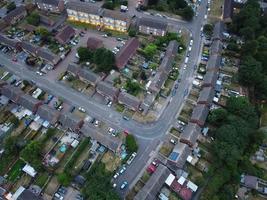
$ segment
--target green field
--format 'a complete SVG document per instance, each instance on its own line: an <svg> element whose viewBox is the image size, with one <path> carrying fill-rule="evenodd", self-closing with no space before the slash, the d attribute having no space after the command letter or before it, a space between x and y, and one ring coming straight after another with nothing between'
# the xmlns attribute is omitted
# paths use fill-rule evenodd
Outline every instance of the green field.
<svg viewBox="0 0 267 200"><path fill-rule="evenodd" d="M25 164L24 161L23 161L19 159L19 160L16 161L16 162L12 167L8 173L8 180L13 182L14 181L15 181L17 177L19 177L22 173L22 168Z"/></svg>

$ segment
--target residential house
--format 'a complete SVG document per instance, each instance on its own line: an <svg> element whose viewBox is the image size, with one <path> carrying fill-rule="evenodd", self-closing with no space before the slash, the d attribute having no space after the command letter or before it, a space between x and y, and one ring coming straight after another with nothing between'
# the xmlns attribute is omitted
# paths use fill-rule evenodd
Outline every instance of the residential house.
<svg viewBox="0 0 267 200"><path fill-rule="evenodd" d="M214 87L216 83L217 77L218 79L218 73L215 71L207 71L207 72L204 76L204 81L203 79L202 87Z"/></svg>
<svg viewBox="0 0 267 200"><path fill-rule="evenodd" d="M80 70L80 67L78 65L70 63L67 68L67 71L73 75L73 76L77 76Z"/></svg>
<svg viewBox="0 0 267 200"><path fill-rule="evenodd" d="M60 112L50 107L46 104L44 104L40 106L39 107L36 113L38 115L44 120L48 121L49 123L53 125L58 121L60 114Z"/></svg>
<svg viewBox="0 0 267 200"><path fill-rule="evenodd" d="M54 66L58 64L61 59L60 57L54 54L50 51L47 49L46 49L39 47L35 46L28 42L23 41L20 43L20 47L25 51L35 56L39 57L50 64Z"/></svg>
<svg viewBox="0 0 267 200"><path fill-rule="evenodd" d="M87 48L88 48L92 50L96 50L96 49L104 47L103 42L101 39L94 37L89 37L87 41Z"/></svg>
<svg viewBox="0 0 267 200"><path fill-rule="evenodd" d="M90 84L91 85L95 87L97 83L101 80L101 77L95 73L85 68L81 68L79 72L78 73L79 78L83 81Z"/></svg>
<svg viewBox="0 0 267 200"><path fill-rule="evenodd" d="M0 35L0 42L3 46L4 45L8 46L15 50L19 50L19 41L15 39L11 39L1 34Z"/></svg>
<svg viewBox="0 0 267 200"><path fill-rule="evenodd" d="M131 40L130 38L118 53L117 52L116 59L116 66L119 68L117 69L121 69L125 67L129 60L135 53L139 46L139 42L137 38L131 38Z"/></svg>
<svg viewBox="0 0 267 200"><path fill-rule="evenodd" d="M120 12L104 9L103 9L95 5L89 4L84 2L74 1L69 1L67 5L67 11L69 20L82 22L85 23L91 24L96 26L100 29L102 28L107 29L114 30L122 32L126 32L130 24L130 19L128 15L124 13L118 13Z"/></svg>
<svg viewBox="0 0 267 200"><path fill-rule="evenodd" d="M20 96L18 101L17 103L27 109L33 112L34 113L36 113L37 110L40 105L42 105L42 102L39 100L35 98L30 95L26 94L24 94Z"/></svg>
<svg viewBox="0 0 267 200"><path fill-rule="evenodd" d="M15 103L17 103L20 97L23 93L23 91L16 87L9 85L4 85L4 86L0 88L0 90L1 94L8 98L11 101Z"/></svg>
<svg viewBox="0 0 267 200"><path fill-rule="evenodd" d="M191 149L188 145L184 143L178 142L174 147L168 158L167 164L171 169L176 170L178 166L178 168L182 168L186 161L186 159L191 153Z"/></svg>
<svg viewBox="0 0 267 200"><path fill-rule="evenodd" d="M221 62L221 56L219 55L214 54L210 56L206 66L206 70L209 71L213 71L217 72L219 70Z"/></svg>
<svg viewBox="0 0 267 200"><path fill-rule="evenodd" d="M226 0L224 1L223 12L223 21L226 23L228 23L232 22L233 8L233 0Z"/></svg>
<svg viewBox="0 0 267 200"><path fill-rule="evenodd" d="M161 164L160 163L156 170L142 188L137 194L134 198L134 200L152 200L157 199L158 194L163 185L164 185L165 181L167 178L171 173L169 169L165 166Z"/></svg>
<svg viewBox="0 0 267 200"><path fill-rule="evenodd" d="M171 40L173 41L170 41L166 49L165 56L176 56L178 52L179 45L177 41L175 40Z"/></svg>
<svg viewBox="0 0 267 200"><path fill-rule="evenodd" d="M154 94L155 94L159 93L168 77L168 76L165 72L161 71L157 72L156 74L149 83L148 86L148 91Z"/></svg>
<svg viewBox="0 0 267 200"><path fill-rule="evenodd" d="M119 138L110 136L111 135L103 134L99 132L95 129L91 128L88 124L84 124L81 129L80 132L84 134L87 137L93 138L92 139L97 141L101 144L109 149L115 153L119 152L120 146L122 145L122 141Z"/></svg>
<svg viewBox="0 0 267 200"><path fill-rule="evenodd" d="M202 104L198 104L194 107L193 111L190 121L191 122L197 124L201 127L203 127L205 123L207 117L209 113L209 109L206 105Z"/></svg>
<svg viewBox="0 0 267 200"><path fill-rule="evenodd" d="M24 6L20 6L16 8L7 14L3 19L8 25L13 25L15 24L27 16L27 12Z"/></svg>
<svg viewBox="0 0 267 200"><path fill-rule="evenodd" d="M121 32L125 32L128 30L130 23L130 19L128 14L120 12L106 9L103 9L102 14L102 21L101 19L102 24L102 28L106 29L115 30Z"/></svg>
<svg viewBox="0 0 267 200"><path fill-rule="evenodd" d="M135 111L138 110L141 103L141 101L136 97L132 95L125 92L121 92L118 97L118 101L119 103L124 105L128 108Z"/></svg>
<svg viewBox="0 0 267 200"><path fill-rule="evenodd" d="M58 42L63 45L64 44L68 43L71 39L72 38L75 36L75 31L71 26L67 25L63 27L62 30L61 30L57 33L55 37Z"/></svg>
<svg viewBox="0 0 267 200"><path fill-rule="evenodd" d="M187 144L188 146L192 148L195 144L199 135L200 135L201 131L201 129L199 125L198 124L188 123L188 124L182 133L180 137L180 142L183 143Z"/></svg>
<svg viewBox="0 0 267 200"><path fill-rule="evenodd" d="M61 114L60 115L58 121L63 127L71 129L72 131L76 131L80 130L80 129L83 125L84 122L83 121L80 117L77 116L72 113L68 112L69 113Z"/></svg>
<svg viewBox="0 0 267 200"><path fill-rule="evenodd" d="M36 0L36 2L38 9L45 11L51 12L54 13L59 13L59 14L64 11L64 1L62 0Z"/></svg>
<svg viewBox="0 0 267 200"><path fill-rule="evenodd" d="M101 23L101 8L92 4L84 3L86 2L74 1L69 1L67 4L67 12L69 20L73 21L77 21L90 24L97 26L99 26Z"/></svg>
<svg viewBox="0 0 267 200"><path fill-rule="evenodd" d="M207 106L210 106L214 97L215 93L215 91L213 87L203 87L201 91L199 97L197 101L198 104L203 104Z"/></svg>
<svg viewBox="0 0 267 200"><path fill-rule="evenodd" d="M138 28L139 32L143 33L144 34L150 34L156 36L165 36L167 31L167 24L166 20L157 20L152 18L146 17L141 17L143 18L139 18L138 23Z"/></svg>
<svg viewBox="0 0 267 200"><path fill-rule="evenodd" d="M224 23L222 21L218 21L217 23L216 21L213 31L212 39L213 41L216 40L221 40L222 38L222 34L224 27Z"/></svg>
<svg viewBox="0 0 267 200"><path fill-rule="evenodd" d="M101 81L97 84L96 89L96 91L103 96L111 100L112 100L112 101L117 99L119 93L119 89L114 87L110 84L103 81Z"/></svg>
<svg viewBox="0 0 267 200"><path fill-rule="evenodd" d="M44 199L40 196L34 193L35 192L29 189L24 189L16 199L17 200L42 200Z"/></svg>
<svg viewBox="0 0 267 200"><path fill-rule="evenodd" d="M40 23L42 23L48 26L54 26L56 22L55 20L51 19L51 16L50 18L47 16L40 14Z"/></svg>

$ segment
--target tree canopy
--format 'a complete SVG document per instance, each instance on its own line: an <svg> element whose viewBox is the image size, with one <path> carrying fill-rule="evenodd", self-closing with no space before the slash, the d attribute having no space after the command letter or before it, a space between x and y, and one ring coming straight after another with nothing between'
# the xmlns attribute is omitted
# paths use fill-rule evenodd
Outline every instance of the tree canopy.
<svg viewBox="0 0 267 200"><path fill-rule="evenodd" d="M27 18L27 22L32 25L37 26L39 25L40 21L40 15L38 13L34 12L30 14Z"/></svg>
<svg viewBox="0 0 267 200"><path fill-rule="evenodd" d="M129 153L137 152L138 148L138 146L136 142L135 137L132 135L128 134L126 137L126 148L128 153L131 154Z"/></svg>

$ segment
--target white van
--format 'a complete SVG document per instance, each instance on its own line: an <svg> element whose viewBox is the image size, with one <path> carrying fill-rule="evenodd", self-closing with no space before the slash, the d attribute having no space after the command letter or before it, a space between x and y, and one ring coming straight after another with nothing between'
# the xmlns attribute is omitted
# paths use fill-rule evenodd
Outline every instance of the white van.
<svg viewBox="0 0 267 200"><path fill-rule="evenodd" d="M185 59L185 64L187 64L189 59L188 55Z"/></svg>

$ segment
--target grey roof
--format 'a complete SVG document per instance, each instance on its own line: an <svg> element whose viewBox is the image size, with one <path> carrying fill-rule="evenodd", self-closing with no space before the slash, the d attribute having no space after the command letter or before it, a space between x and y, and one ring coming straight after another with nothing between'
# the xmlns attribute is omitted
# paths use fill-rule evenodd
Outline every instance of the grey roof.
<svg viewBox="0 0 267 200"><path fill-rule="evenodd" d="M36 0L36 3L41 3L51 5L58 6L59 2L59 0Z"/></svg>
<svg viewBox="0 0 267 200"><path fill-rule="evenodd" d="M221 60L221 56L216 54L214 54L210 56L206 66L207 71L218 71L220 66Z"/></svg>
<svg viewBox="0 0 267 200"><path fill-rule="evenodd" d="M93 14L98 15L100 14L101 8L92 4L79 1L72 1L74 0L67 2L67 9L69 9L81 12Z"/></svg>
<svg viewBox="0 0 267 200"><path fill-rule="evenodd" d="M0 35L0 43L1 43L8 46L13 48L17 48L19 43L19 41L14 39L10 39L5 36L1 34Z"/></svg>
<svg viewBox="0 0 267 200"><path fill-rule="evenodd" d="M9 85L6 85L2 87L1 90L1 94L5 96L11 100L12 101L16 103L18 102L19 98L23 93L19 88Z"/></svg>
<svg viewBox="0 0 267 200"><path fill-rule="evenodd" d="M85 68L81 68L79 72L78 71L78 76L83 79L87 81L92 84L96 84L100 79L100 76L93 72Z"/></svg>
<svg viewBox="0 0 267 200"><path fill-rule="evenodd" d="M165 55L171 56L171 55L175 56L178 52L178 49L179 45L177 41L175 40L171 40L173 41L170 41L167 47Z"/></svg>
<svg viewBox="0 0 267 200"><path fill-rule="evenodd" d="M246 187L250 188L257 189L258 182L258 178L254 176L246 175L244 177L244 181L243 183Z"/></svg>
<svg viewBox="0 0 267 200"><path fill-rule="evenodd" d="M120 12L107 9L103 9L101 15L101 16L109 18L113 18L114 19L123 21L128 22L129 22L130 19L128 14Z"/></svg>
<svg viewBox="0 0 267 200"><path fill-rule="evenodd" d="M37 56L43 59L52 63L52 64L56 64L60 61L60 57L54 54L49 50L47 49L39 48L37 51Z"/></svg>
<svg viewBox="0 0 267 200"><path fill-rule="evenodd" d="M204 125L209 112L209 108L205 105L201 104L198 104L194 107L193 112L191 118L191 120L189 120L193 123L197 123L199 126L203 126Z"/></svg>
<svg viewBox="0 0 267 200"><path fill-rule="evenodd" d="M214 86L218 77L218 73L215 71L207 71L207 72L204 77L203 83L202 83L204 87L209 86Z"/></svg>
<svg viewBox="0 0 267 200"><path fill-rule="evenodd" d="M181 138L185 140L189 141L193 144L195 144L196 141L198 137L201 132L201 128L197 124L189 123L188 124L182 133L180 137Z"/></svg>
<svg viewBox="0 0 267 200"><path fill-rule="evenodd" d="M169 74L171 72L173 65L174 57L172 56L165 56L162 61L159 67L159 70L163 70L165 73Z"/></svg>
<svg viewBox="0 0 267 200"><path fill-rule="evenodd" d="M20 6L16 8L7 14L3 19L5 22L10 23L15 17L19 16L23 13L27 11L26 10L24 6Z"/></svg>
<svg viewBox="0 0 267 200"><path fill-rule="evenodd" d="M38 115L43 119L51 123L51 124L55 124L57 121L59 117L60 113L60 112L50 107L46 104L42 104L44 105L41 105L38 109L36 114Z"/></svg>
<svg viewBox="0 0 267 200"><path fill-rule="evenodd" d="M27 189L26 189L18 196L17 200L43 200L43 198L34 194L31 190Z"/></svg>
<svg viewBox="0 0 267 200"><path fill-rule="evenodd" d="M98 83L96 88L97 92L98 92L103 95L113 99L114 97L115 99L118 95L119 91L119 89L114 87L110 84L103 81L101 81L99 82Z"/></svg>
<svg viewBox="0 0 267 200"><path fill-rule="evenodd" d="M215 94L214 88L212 87L204 87L201 91L199 96L198 101L197 99L198 104L205 104L209 105L211 104Z"/></svg>
<svg viewBox="0 0 267 200"><path fill-rule="evenodd" d="M71 26L67 25L65 26L59 31L55 37L59 42L64 44L68 42L75 34L75 31Z"/></svg>
<svg viewBox="0 0 267 200"><path fill-rule="evenodd" d="M69 128L75 131L79 129L80 129L83 124L83 120L79 117L73 114L73 113L67 112L69 113L61 114L60 115L58 120L62 125L63 127L68 128Z"/></svg>
<svg viewBox="0 0 267 200"><path fill-rule="evenodd" d="M160 163L156 170L149 179L146 183L144 187L140 190L134 198L134 200L152 200L156 199L158 193L165 182L165 181L170 174L171 173L169 169L165 166L161 164Z"/></svg>
<svg viewBox="0 0 267 200"><path fill-rule="evenodd" d="M74 74L74 75L78 75L79 70L80 72L80 67L78 65L71 63L70 63L67 68L67 72L68 71Z"/></svg>
<svg viewBox="0 0 267 200"><path fill-rule="evenodd" d="M88 126L90 125L84 124L80 131L87 137L91 137L92 139L96 140L100 143L114 152L117 152L122 143L120 139L116 137L113 137L109 135L102 133L99 132L95 129Z"/></svg>
<svg viewBox="0 0 267 200"><path fill-rule="evenodd" d="M222 34L224 26L224 23L222 21L218 21L215 25L213 31L212 39L214 40L215 39L220 39L222 38Z"/></svg>
<svg viewBox="0 0 267 200"><path fill-rule="evenodd" d="M168 76L165 72L159 71L153 78L151 84L149 86L148 90L152 92L158 93L164 84L168 77Z"/></svg>
<svg viewBox="0 0 267 200"><path fill-rule="evenodd" d="M38 99L35 98L30 95L26 94L22 94L24 95L21 95L17 103L24 107L25 108L31 111L36 112L38 105L42 104L41 103Z"/></svg>
<svg viewBox="0 0 267 200"><path fill-rule="evenodd" d="M220 54L223 48L223 44L222 43L220 40L213 40L213 41L210 47L210 53L211 55L216 54Z"/></svg>
<svg viewBox="0 0 267 200"><path fill-rule="evenodd" d="M136 110L138 109L141 103L141 101L136 97L132 95L125 92L121 92L118 97L118 98L119 103L121 103L127 106Z"/></svg>
<svg viewBox="0 0 267 200"><path fill-rule="evenodd" d="M225 19L232 18L233 12L233 0L225 0L224 3L223 18Z"/></svg>
<svg viewBox="0 0 267 200"><path fill-rule="evenodd" d="M148 17L141 17L143 18L139 18L139 22L138 25L141 26L145 26L153 28L162 30L166 30L167 29L167 25L168 25L166 21L162 21L158 20Z"/></svg>
<svg viewBox="0 0 267 200"><path fill-rule="evenodd" d="M35 46L30 43L31 42L22 41L20 45L22 49L23 49L31 53L32 54L36 54L37 52L38 47Z"/></svg>

